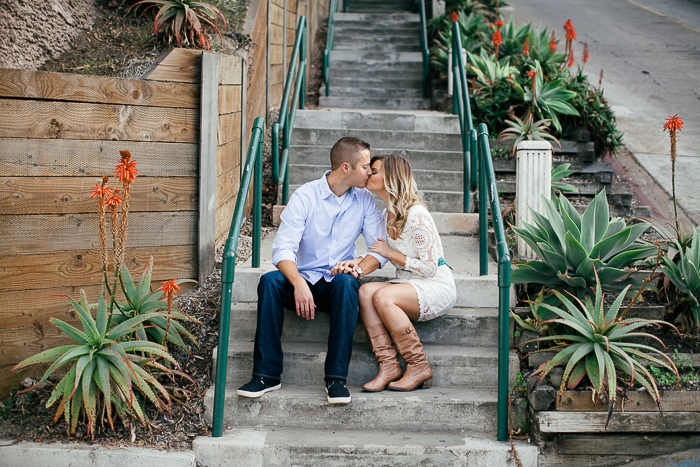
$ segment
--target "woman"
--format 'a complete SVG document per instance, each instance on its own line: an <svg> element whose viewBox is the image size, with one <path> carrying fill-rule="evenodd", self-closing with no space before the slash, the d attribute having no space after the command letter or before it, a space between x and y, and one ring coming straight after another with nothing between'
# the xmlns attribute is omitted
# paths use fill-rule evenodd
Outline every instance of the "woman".
<svg viewBox="0 0 700 467"><path fill-rule="evenodd" d="M374 243L370 250L388 258L396 268L396 278L388 282L370 282L362 285L359 292L360 315L379 367L379 373L373 380L362 387L366 391L375 392L384 390L388 386L391 390L410 391L419 388L429 388L432 381L432 372L419 339L411 322L431 320L446 313L455 305L456 289L451 271L444 259L443 248L435 223L419 196L409 163L405 158L394 155L374 156L371 160L372 174L366 188L379 196L387 206L384 215L388 241L380 240ZM392 340L406 362L406 371L403 375Z"/></svg>

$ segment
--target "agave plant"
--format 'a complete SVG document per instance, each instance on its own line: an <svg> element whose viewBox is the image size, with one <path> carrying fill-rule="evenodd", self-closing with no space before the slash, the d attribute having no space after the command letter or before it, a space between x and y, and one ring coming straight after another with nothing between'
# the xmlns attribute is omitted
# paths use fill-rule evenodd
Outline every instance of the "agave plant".
<svg viewBox="0 0 700 467"><path fill-rule="evenodd" d="M556 315L542 306L543 303L547 303L551 304L553 295L545 295L545 291L543 288L535 298L535 300L528 301L529 306L532 317L524 319L515 313L511 311L511 314L518 325L522 328L526 330L538 333L540 335L547 333L552 326L550 320L556 318Z"/></svg>
<svg viewBox="0 0 700 467"><path fill-rule="evenodd" d="M95 422L103 407L113 430L112 405L123 421L131 417L139 418L145 426L146 415L136 392L148 399L160 410L169 410L170 397L167 391L150 372L149 367L167 373L173 372L154 360L160 357L177 366L177 363L164 346L152 342L136 341L118 342L126 336L135 333L137 326L153 317L148 315L137 316L109 328L109 313L103 290L97 307L96 318L92 317L83 289L79 303L68 297L82 325L82 330L56 318L50 318L51 322L76 343L47 350L24 360L14 367L13 371L35 364L52 363L37 384L42 383L55 372L67 366L67 372L57 385L46 404L47 409L60 400L55 417L55 422L63 414L73 434L81 411L85 412L88 422L88 433L94 438Z"/></svg>
<svg viewBox="0 0 700 467"><path fill-rule="evenodd" d="M593 388L595 399L608 405L611 414L615 404L619 379L624 375L625 382L630 388L636 380L645 388L660 409L660 397L656 382L644 363L661 366L676 374L677 382L681 379L672 360L661 351L649 346L632 342L633 338L644 337L658 341L665 348L663 342L653 335L637 331L645 325L667 325L674 329L673 325L661 320L633 319L622 319L617 316L629 285L606 312L600 282L596 283L595 303L587 296L584 302L574 296L574 303L558 291L554 291L565 308L565 310L542 302L541 306L558 316L550 322L565 326L569 333L537 338L541 341L554 341L558 345L546 350L558 352L553 358L536 369L532 374L539 376L538 383L556 366L566 364L559 390L560 399L565 388L574 389L587 375Z"/></svg>
<svg viewBox="0 0 700 467"><path fill-rule="evenodd" d="M641 234L648 229L649 224L641 223L627 226L623 219L610 219L605 188L594 199L581 217L564 195L559 196L560 212L546 197L542 196L547 216L530 209L535 225L524 223L522 228L514 228L541 259L521 264L512 273L512 283L536 283L559 289L566 289L578 296L587 295L599 279L604 290L618 292L628 285L639 287L641 283L630 276L630 272L625 269L655 253L658 249L637 242Z"/></svg>
<svg viewBox="0 0 700 467"><path fill-rule="evenodd" d="M551 186L554 199L558 199L556 196L555 190L561 193L577 193L578 189L574 185L563 182L561 180L575 173L575 170L570 170L571 163L564 163L552 168L551 181Z"/></svg>
<svg viewBox="0 0 700 467"><path fill-rule="evenodd" d="M700 244L698 232L695 228L692 233L692 239L689 246L685 246L677 239L672 239L677 253L676 258L665 256L661 258L662 266L661 271L673 284L681 295L678 303L680 310L683 314L682 325L684 330L696 333L700 325ZM678 236L683 238L682 233Z"/></svg>
<svg viewBox="0 0 700 467"><path fill-rule="evenodd" d="M212 28L221 38L221 32L218 27L218 18L220 17L226 26L225 18L219 9L207 3L190 0L141 0L130 7L129 12L133 8L137 8L143 5L147 5L144 12L152 8L159 8L154 21L153 33L163 33L170 43L174 38L179 46L191 44L195 46L209 50L211 44L206 35L206 28Z"/></svg>
<svg viewBox="0 0 700 467"><path fill-rule="evenodd" d="M548 129L551 119L547 119L534 121L532 113L528 113L523 120L514 115L510 114L511 119L504 122L510 126L499 134L499 138L503 140L513 140L513 152L515 152L517 146L520 142L525 140L532 141L543 141L550 140L555 142L561 146L556 138L548 133Z"/></svg>
<svg viewBox="0 0 700 467"><path fill-rule="evenodd" d="M148 318L139 323L136 329L136 334L139 339L145 341L150 337L157 342L164 344L166 340L178 346L186 349L182 336L198 345L194 337L179 321L199 322L173 306L169 311L166 303L162 302L163 292L159 290L152 292L150 287L153 264L153 257L144 270L138 283L135 284L126 266L122 265L119 272L119 279L122 290L126 298L126 303L116 303L118 310L122 313L115 313L112 318L115 323L120 324L139 315ZM196 281L190 280L176 280L176 284Z"/></svg>
<svg viewBox="0 0 700 467"><path fill-rule="evenodd" d="M494 56L489 56L486 50L482 49L479 56L467 51L468 60L468 64L467 68L470 73L476 76L478 83L481 87L491 88L503 82L512 83L519 75L519 70L509 64L509 59L504 59L497 61Z"/></svg>
<svg viewBox="0 0 700 467"><path fill-rule="evenodd" d="M542 69L539 62L535 59L534 63L535 75L534 94L532 89L516 85L516 90L523 100L528 103L532 103L535 111L540 118L549 118L557 132L561 133L562 129L558 116L559 114L567 115L580 116L579 112L567 101L575 97L576 93L568 90L564 88L564 84L565 78L556 79L549 82L545 82L542 77Z"/></svg>

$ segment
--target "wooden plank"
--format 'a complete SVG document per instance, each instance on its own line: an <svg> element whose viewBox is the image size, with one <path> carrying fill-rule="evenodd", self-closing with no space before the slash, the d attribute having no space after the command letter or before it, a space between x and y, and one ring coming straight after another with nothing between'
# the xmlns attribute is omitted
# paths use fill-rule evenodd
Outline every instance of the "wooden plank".
<svg viewBox="0 0 700 467"><path fill-rule="evenodd" d="M190 109L183 109L152 107L141 107L117 105L67 102L0 99L0 114L14 116L10 119L5 118L0 121L0 138L33 138L143 141L181 142L196 142L199 132L198 110Z"/></svg>
<svg viewBox="0 0 700 467"><path fill-rule="evenodd" d="M201 78L200 73L200 67L202 51L198 50L177 48L173 48L166 52L167 54L155 67L145 73L144 79L159 81L185 82L192 83L199 83Z"/></svg>
<svg viewBox="0 0 700 467"><path fill-rule="evenodd" d="M282 64L284 59L283 54L283 47L280 45L272 45L270 52L270 61L271 65L278 65Z"/></svg>
<svg viewBox="0 0 700 467"><path fill-rule="evenodd" d="M0 291L71 287L100 286L103 277L100 253L98 249L76 250L38 253L8 254L0 256ZM177 246L127 248L125 264L134 275L139 274L148 264L153 255L155 272L154 279L165 280L176 277L181 278L195 278L197 274L197 251L195 245L175 245ZM41 291L33 290L31 294L39 294Z"/></svg>
<svg viewBox="0 0 700 467"><path fill-rule="evenodd" d="M287 32L287 46L292 48L292 50L296 39L296 29L296 24L292 23L288 23L290 24L294 24L294 28L290 27L288 27Z"/></svg>
<svg viewBox="0 0 700 467"><path fill-rule="evenodd" d="M700 412L700 391L660 391L661 401L661 408L664 413L671 412ZM607 412L608 408L600 402L597 408L592 399L592 393L588 391L565 391L560 402L555 399L555 408L559 411L568 411ZM625 401L621 396L617 396L615 412L652 412L657 410L656 404L647 391L627 391Z"/></svg>
<svg viewBox="0 0 700 467"><path fill-rule="evenodd" d="M298 21L297 17L296 8L293 9L288 6L287 11L287 28L295 33L296 33L296 29L298 25Z"/></svg>
<svg viewBox="0 0 700 467"><path fill-rule="evenodd" d="M219 59L216 54L203 53L201 64L201 81L202 85L201 100L201 130L199 168L200 166L198 221L198 240L199 268L198 273L199 281L203 282L214 267L215 259L216 175L217 145L217 135L219 123L218 104ZM240 118L238 130L240 135Z"/></svg>
<svg viewBox="0 0 700 467"><path fill-rule="evenodd" d="M284 8L274 4L270 4L270 20L271 24L280 26L284 26Z"/></svg>
<svg viewBox="0 0 700 467"><path fill-rule="evenodd" d="M620 432L641 433L648 432L652 433L661 432L700 432L700 412L669 412L662 415L658 412L613 413L606 430L607 413L593 412L568 412L546 411L537 413L537 422L542 433L592 433L599 432L616 433Z"/></svg>
<svg viewBox="0 0 700 467"><path fill-rule="evenodd" d="M612 164L609 162L601 162L587 163L577 160L571 163L570 170L575 170L579 174L587 174L612 173ZM507 172L516 173L516 161L513 159L494 158L493 163L495 172ZM553 162L553 166L557 166L561 163Z"/></svg>
<svg viewBox="0 0 700 467"><path fill-rule="evenodd" d="M276 5L283 8L286 0L271 0L271 4Z"/></svg>
<svg viewBox="0 0 700 467"><path fill-rule="evenodd" d="M617 434L613 435L601 434L562 434L557 437L557 450L558 454L575 455L584 455L593 452L604 455L658 455L700 448L700 436L687 434L682 436L674 435L650 434Z"/></svg>
<svg viewBox="0 0 700 467"><path fill-rule="evenodd" d="M643 456L637 455L605 455L591 454L571 456L569 455L560 455L552 453L540 454L538 458L538 467L570 467L574 466L597 467L606 467L623 465L633 460L638 459Z"/></svg>
<svg viewBox="0 0 700 467"><path fill-rule="evenodd" d="M239 169L235 168L217 177L216 182L216 205L220 206L232 198L238 195L241 180Z"/></svg>
<svg viewBox="0 0 700 467"><path fill-rule="evenodd" d="M199 108L199 86L187 83L163 82L62 73L28 70L0 69L0 97L54 100L144 106L187 108Z"/></svg>
<svg viewBox="0 0 700 467"><path fill-rule="evenodd" d="M271 45L282 45L284 40L284 30L282 25L271 24L270 29L270 37Z"/></svg>
<svg viewBox="0 0 700 467"><path fill-rule="evenodd" d="M273 65L272 67L271 65L270 78L270 83L274 83L277 84L282 83L284 78L283 75L283 69L282 65Z"/></svg>
<svg viewBox="0 0 700 467"><path fill-rule="evenodd" d="M120 158L119 151L123 149L129 149L140 173L144 176L183 177L198 176L198 144L188 143L125 142L117 141L64 140L30 139L0 139L0 173L6 176L79 176L101 177L105 175L112 176L116 165Z"/></svg>
<svg viewBox="0 0 700 467"><path fill-rule="evenodd" d="M218 114L223 115L231 113L240 112L241 108L241 104L242 86L238 85L239 86L218 86Z"/></svg>
<svg viewBox="0 0 700 467"><path fill-rule="evenodd" d="M234 140L226 144L218 147L217 154L217 176L235 168L239 168L241 163L241 144L240 140Z"/></svg>
<svg viewBox="0 0 700 467"><path fill-rule="evenodd" d="M216 222L216 237L219 239L228 234L234 211L237 200L237 196L230 199L221 205L217 207Z"/></svg>
<svg viewBox="0 0 700 467"><path fill-rule="evenodd" d="M0 244L0 254L43 252L88 248L89 249L99 248L98 229L98 214L83 214L41 215L8 215L0 216L0 236L3 240ZM178 245L197 244L197 211L192 211L155 213L135 212L129 214L127 238L127 247Z"/></svg>
<svg viewBox="0 0 700 467"><path fill-rule="evenodd" d="M219 146L224 145L232 141L240 139L241 135L241 112L218 116L218 132L217 137Z"/></svg>
<svg viewBox="0 0 700 467"><path fill-rule="evenodd" d="M287 0L287 7L288 11L297 12L297 0Z"/></svg>
<svg viewBox="0 0 700 467"><path fill-rule="evenodd" d="M98 212L98 202L91 197L92 187L99 182L99 178L89 177L0 177L0 211L4 214L56 214ZM131 189L130 204L131 211L196 211L197 201L197 189L198 179L194 177L138 177ZM116 184L116 180L112 180L112 185Z"/></svg>
<svg viewBox="0 0 700 467"><path fill-rule="evenodd" d="M277 84L271 85L271 106L280 106L283 95L283 84L281 82Z"/></svg>
<svg viewBox="0 0 700 467"><path fill-rule="evenodd" d="M218 84L223 85L238 85L242 84L242 73L243 61L242 57L235 55L228 55L222 54L218 56L220 57L219 78Z"/></svg>

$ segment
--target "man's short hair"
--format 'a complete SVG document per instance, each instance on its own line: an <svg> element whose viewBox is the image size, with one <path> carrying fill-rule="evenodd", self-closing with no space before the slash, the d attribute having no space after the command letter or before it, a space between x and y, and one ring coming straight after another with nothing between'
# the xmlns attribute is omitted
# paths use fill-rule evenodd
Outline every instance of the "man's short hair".
<svg viewBox="0 0 700 467"><path fill-rule="evenodd" d="M337 170L344 162L348 162L354 170L361 157L361 151L365 150L370 150L370 144L355 137L344 137L339 139L332 148L330 153L331 169L333 171Z"/></svg>

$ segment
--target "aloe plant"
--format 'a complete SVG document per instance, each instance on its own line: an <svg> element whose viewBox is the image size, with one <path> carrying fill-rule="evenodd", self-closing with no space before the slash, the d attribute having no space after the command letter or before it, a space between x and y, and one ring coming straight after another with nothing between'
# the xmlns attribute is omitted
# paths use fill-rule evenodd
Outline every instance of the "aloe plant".
<svg viewBox="0 0 700 467"><path fill-rule="evenodd" d="M117 308L122 313L114 313L112 319L115 323L119 324L138 316L143 316L147 318L138 324L136 328L136 336L143 341L147 341L149 334L154 341L164 344L166 340L182 348L186 348L183 336L198 345L194 336L178 321L199 322L173 306L171 313L166 313L167 304L162 301L163 293L159 290L152 292L150 288L153 264L153 257L141 275L139 282L135 284L126 266L122 265L119 272L119 279L122 290L126 298L126 303L117 302ZM193 280L176 280L176 284L187 282L197 282Z"/></svg>
<svg viewBox="0 0 700 467"><path fill-rule="evenodd" d="M467 68L471 75L475 75L480 86L491 88L502 82L507 82L512 83L520 74L518 69L510 65L509 59L496 60L494 56L489 56L485 49L481 49L480 56L467 51L468 60L468 64Z"/></svg>
<svg viewBox="0 0 700 467"><path fill-rule="evenodd" d="M564 163L552 168L551 181L551 186L554 200L556 197L555 190L561 193L577 193L578 189L574 185L563 182L561 180L575 173L575 170L570 170L571 163Z"/></svg>
<svg viewBox="0 0 700 467"><path fill-rule="evenodd" d="M76 302L68 297L82 325L82 330L56 318L49 320L76 343L50 349L28 358L17 364L12 370L15 371L33 364L51 364L37 384L41 384L55 372L68 366L65 376L60 380L46 404L47 409L60 400L55 417L55 422L63 414L71 432L75 434L79 413L84 410L88 421L88 433L94 438L95 423L103 407L113 430L112 405L122 420L132 417L138 418L145 425L146 415L136 392L149 400L160 410L169 410L170 397L167 391L150 372L151 368L167 373L172 371L155 361L159 356L172 364L178 365L165 347L156 343L136 340L124 342L119 341L136 332L137 326L154 317L147 315L137 316L110 327L108 306L105 301L103 288L98 305L95 319L91 316L90 307L82 288L80 301Z"/></svg>
<svg viewBox="0 0 700 467"><path fill-rule="evenodd" d="M610 219L605 188L594 199L581 217L564 195L559 195L559 212L547 197L542 196L546 216L530 209L535 225L524 223L522 228L514 229L541 259L520 264L512 273L512 283L536 283L559 289L566 289L578 296L588 294L599 278L604 290L619 292L628 285L639 287L642 283L630 277L630 272L625 269L655 253L657 248L637 243L638 238L650 225L642 223L627 226L623 219Z"/></svg>
<svg viewBox="0 0 700 467"><path fill-rule="evenodd" d="M673 284L681 294L679 304L686 309L683 318L683 329L695 333L700 325L700 240L697 229L693 229L690 246L684 245L677 239L673 239L673 243L677 252L677 261L672 257L665 256L661 257L662 266L661 271ZM680 239L684 237L679 235Z"/></svg>
<svg viewBox="0 0 700 467"><path fill-rule="evenodd" d="M461 10L458 15L458 23L460 27L460 35L462 43L462 48L469 52L476 52L483 46L488 29L488 25L482 16L472 13L467 15ZM442 78L446 78L448 73L448 55L452 46L452 29L448 27L444 31L440 31L435 34L435 38L431 54L431 63L438 71Z"/></svg>
<svg viewBox="0 0 700 467"><path fill-rule="evenodd" d="M611 414L615 404L619 379L624 375L626 384L631 388L635 381L642 385L660 408L660 395L655 381L645 364L655 364L676 374L676 382L681 381L678 371L672 360L658 349L630 341L634 338L642 337L657 340L663 347L663 342L653 335L637 331L647 325L667 325L674 329L673 325L659 320L635 319L619 319L618 313L629 286L616 298L609 310L605 310L601 284L596 282L595 303L588 297L583 301L572 295L574 303L558 291L554 291L565 310L542 302L542 306L559 317L549 321L565 326L569 333L537 338L538 341L554 341L558 345L546 350L558 352L553 358L538 367L532 374L538 376L539 383L556 366L566 364L559 390L560 398L565 388L574 389L587 375L594 390L594 397L609 406Z"/></svg>
<svg viewBox="0 0 700 467"><path fill-rule="evenodd" d="M536 72L535 80L534 93L532 89L516 85L516 90L523 100L527 103L532 103L535 111L540 118L550 118L554 127L557 132L561 132L562 128L558 115L565 115L580 116L579 112L567 101L577 96L575 92L566 89L564 88L565 78L555 79L549 82L545 82L542 77L542 68L538 60L534 60L534 68Z"/></svg>
<svg viewBox="0 0 700 467"><path fill-rule="evenodd" d="M525 140L532 141L543 141L550 140L555 142L560 145L557 139L548 132L548 127L552 119L547 119L535 121L532 114L528 113L523 120L512 114L510 114L511 119L504 122L510 126L499 134L499 138L503 140L513 140L513 151L515 151L517 146L520 142Z"/></svg>

